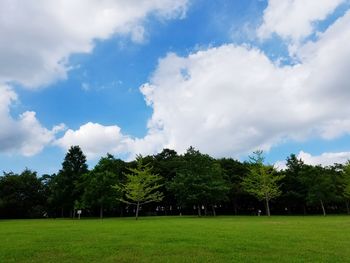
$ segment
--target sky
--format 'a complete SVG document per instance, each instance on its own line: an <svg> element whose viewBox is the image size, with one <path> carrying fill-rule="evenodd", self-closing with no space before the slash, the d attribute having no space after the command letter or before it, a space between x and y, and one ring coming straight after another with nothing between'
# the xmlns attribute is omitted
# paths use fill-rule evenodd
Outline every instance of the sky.
<svg viewBox="0 0 350 263"><path fill-rule="evenodd" d="M344 162L350 158L350 0L344 0L123 0L0 0L0 170L18 172L26 168L33 169L40 174L57 172L68 149L73 145L79 145L87 157L89 168L93 167L100 158L108 153L125 160L131 160L138 154L156 154L164 148L171 148L183 154L190 145L217 158L228 157L243 160L256 149L264 150L267 162L283 168L287 157L293 152L306 163L327 165Z"/></svg>

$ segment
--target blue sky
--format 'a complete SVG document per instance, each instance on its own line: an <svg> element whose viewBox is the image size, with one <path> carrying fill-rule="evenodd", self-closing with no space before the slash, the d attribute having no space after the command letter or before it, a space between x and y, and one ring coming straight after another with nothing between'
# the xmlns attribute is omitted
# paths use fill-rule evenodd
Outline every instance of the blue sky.
<svg viewBox="0 0 350 263"><path fill-rule="evenodd" d="M10 7L6 0L0 7L6 19L0 20L0 34L7 37L0 47L0 98L4 106L0 110L0 120L3 124L3 130L0 134L0 170L18 172L27 167L42 173L57 172L69 146L79 144L87 154L91 168L107 151L122 159L130 159L136 154L155 154L165 147L175 148L180 153L191 145L216 157L232 157L244 160L253 149L264 149L267 161L271 163L282 161L291 153L296 153L307 162L327 164L347 160L350 156L350 119L346 116L350 108L344 100L349 96L348 76L349 64L346 60L350 50L343 42L349 32L346 24L349 19L349 1L324 1L316 5L304 6L301 0L290 1L232 0L209 1L205 0L148 1L92 1L88 5L78 0L60 5L50 1L39 7L35 0L24 4L18 0ZM21 117L25 112L36 112L34 116ZM324 76L324 81L318 81L318 76ZM338 53L327 53L330 48ZM54 13L60 9L64 15Z"/></svg>

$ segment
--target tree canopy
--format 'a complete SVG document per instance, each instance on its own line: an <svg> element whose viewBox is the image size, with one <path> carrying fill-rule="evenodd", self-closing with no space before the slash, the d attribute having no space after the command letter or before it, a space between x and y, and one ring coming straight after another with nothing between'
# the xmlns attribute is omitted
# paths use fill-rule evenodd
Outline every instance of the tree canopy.
<svg viewBox="0 0 350 263"><path fill-rule="evenodd" d="M280 196L282 192L281 192L279 183L283 179L283 175L276 172L275 168L271 165L264 165L264 159L262 151L255 151L253 156L250 156L250 167L248 175L243 179L242 185L245 191L251 194L261 201L265 201L266 210L266 214L270 217L270 200Z"/></svg>
<svg viewBox="0 0 350 263"><path fill-rule="evenodd" d="M182 206L187 206L185 205L196 206L199 216L201 216L201 208L204 207L205 213L208 206L212 207L213 214L215 214L215 207L217 203L226 199L229 188L225 179L223 170L218 162L208 155L202 154L197 150L192 147L190 147L183 157L182 162L175 177L169 187L173 192Z"/></svg>
<svg viewBox="0 0 350 263"><path fill-rule="evenodd" d="M165 149L156 155L140 156L134 161L125 161L108 154L104 157L89 171L86 162L86 157L79 146L72 146L67 152L58 173L39 175L34 171L25 168L22 173L5 172L0 178L0 218L73 217L75 209L83 210L82 216L113 216L168 215L195 214L199 215L232 214L255 214L260 210L266 209L266 214L314 214L349 213L350 191L350 162L325 167L305 164L293 154L286 159L286 169L278 170L271 165L264 163L263 152L254 153L249 160L243 162L230 158L214 158L192 147L182 154L170 149ZM118 185L117 189L113 186Z"/></svg>
<svg viewBox="0 0 350 263"><path fill-rule="evenodd" d="M86 158L79 146L71 146L66 155L62 164L62 169L58 172L57 176L54 180L56 185L56 192L55 197L58 198L57 202L61 204L62 214L63 214L64 209L68 210L70 215L74 217L75 212L74 211L75 205L77 201L80 201L80 198L83 192L82 180L82 176L88 172L88 167L86 163Z"/></svg>
<svg viewBox="0 0 350 263"><path fill-rule="evenodd" d="M148 203L161 201L163 198L163 194L158 190L162 185L158 183L163 179L160 176L152 173L152 168L147 164L143 164L141 155L136 158L137 168L128 168L129 173L125 173L126 182L121 184L117 184L115 188L120 191L124 193L125 199L121 197L120 201L130 205L135 205L136 207L135 217L138 219L139 212L140 206Z"/></svg>

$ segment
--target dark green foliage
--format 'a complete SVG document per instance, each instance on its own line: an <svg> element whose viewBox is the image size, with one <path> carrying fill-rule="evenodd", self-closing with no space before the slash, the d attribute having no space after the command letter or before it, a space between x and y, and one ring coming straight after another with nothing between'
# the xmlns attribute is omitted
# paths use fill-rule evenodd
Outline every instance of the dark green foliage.
<svg viewBox="0 0 350 263"><path fill-rule="evenodd" d="M177 170L180 164L181 160L176 151L169 149L165 149L160 153L153 156L152 165L154 173L159 174L163 178L162 182L162 186L159 190L164 193L164 197L162 201L158 205L164 208L163 212L165 215L174 213L174 211L181 212L181 209L176 209L176 199L173 193L169 191L169 187L172 181L176 174L176 170Z"/></svg>
<svg viewBox="0 0 350 263"><path fill-rule="evenodd" d="M344 198L346 206L347 212L349 215L350 213L350 209L349 205L350 201L350 161L348 161L343 167L343 171L342 169L343 175L343 184L342 182L343 188L343 192L342 197Z"/></svg>
<svg viewBox="0 0 350 263"><path fill-rule="evenodd" d="M224 173L219 163L208 155L203 154L191 147L190 147L182 159L182 161L175 177L169 187L176 197L180 205L185 206L196 206L199 217L201 214L201 208L204 206L206 212L207 207L211 205L214 216L215 214L215 206L221 201L226 200L229 187L227 182L224 177Z"/></svg>
<svg viewBox="0 0 350 263"><path fill-rule="evenodd" d="M109 209L116 206L118 203L117 199L121 196L112 188L112 186L120 183L122 179L122 174L125 168L125 164L122 160L116 159L111 155L109 154L105 157L101 158L99 162L93 170L83 175L83 180L84 192L82 198L82 206L86 208L98 208L100 217L101 219L103 216L103 212L105 209Z"/></svg>
<svg viewBox="0 0 350 263"><path fill-rule="evenodd" d="M62 211L62 215L64 214L63 210L68 210L70 216L74 216L74 206L76 203L76 201L80 201L84 190L83 187L83 175L88 172L88 168L86 162L86 158L79 146L72 146L68 151L66 155L62 164L62 168L57 175L54 180L55 193L54 195L56 199L55 202L60 204Z"/></svg>
<svg viewBox="0 0 350 263"><path fill-rule="evenodd" d="M337 201L338 198L337 193L337 186L334 180L333 176L334 171L330 168L326 168L318 166L305 165L302 171L303 175L302 177L302 181L306 189L307 189L306 198L307 203L313 205L320 205L321 209L322 209L323 215L326 215L326 204L333 201Z"/></svg>
<svg viewBox="0 0 350 263"><path fill-rule="evenodd" d="M307 190L304 183L302 177L304 173L302 172L305 166L302 160L297 159L296 154L291 154L287 159L286 164L287 168L284 172L285 177L282 179L281 186L282 194L281 199L284 205L287 209L288 213L299 212L305 213L306 205L306 200Z"/></svg>
<svg viewBox="0 0 350 263"><path fill-rule="evenodd" d="M38 178L36 173L26 169L21 174L7 173L0 177L0 217L30 218L35 217L41 217L45 215L45 209L44 211L45 201L45 196L44 187L40 179Z"/></svg>
<svg viewBox="0 0 350 263"><path fill-rule="evenodd" d="M0 177L0 217L14 218L27 217L51 217L68 216L73 217L75 209L83 209L82 217L93 216L130 216L134 211L133 203L138 214L137 204L144 204L141 211L143 215L159 215L212 214L255 214L265 206L268 215L270 207L275 214L294 214L339 213L350 212L350 162L343 165L337 164L327 167L306 165L293 154L288 157L285 170L277 171L273 166L264 164L262 152L258 152L247 162L242 162L229 158L215 159L190 147L185 154L179 155L174 150L165 149L158 154L143 157L139 156L136 161L125 162L107 153L89 173L86 163L86 159L79 146L73 146L68 151L62 164L62 168L57 174L37 176L36 173L27 169L20 174L6 173ZM118 191L111 186L119 185Z"/></svg>
<svg viewBox="0 0 350 263"><path fill-rule="evenodd" d="M225 175L228 180L230 188L229 193L230 207L232 206L233 211L236 216L240 209L246 209L245 205L246 207L250 203L251 199L249 195L247 195L242 187L242 183L243 179L249 171L249 166L247 163L243 163L239 161L229 158L223 158L218 160L223 170Z"/></svg>

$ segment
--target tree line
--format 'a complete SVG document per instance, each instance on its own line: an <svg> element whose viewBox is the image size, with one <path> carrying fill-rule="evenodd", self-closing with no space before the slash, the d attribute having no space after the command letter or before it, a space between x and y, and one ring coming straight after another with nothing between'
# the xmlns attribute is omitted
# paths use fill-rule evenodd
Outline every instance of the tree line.
<svg viewBox="0 0 350 263"><path fill-rule="evenodd" d="M216 159L191 147L182 156L172 149L166 149L155 155L139 156L133 161L127 162L108 154L100 159L92 170L88 169L85 156L79 146L72 146L68 151L62 163L62 167L57 173L38 176L37 172L26 169L21 173L4 172L0 179L0 218L75 217L78 210L85 216L97 217L112 216L153 215L202 215L231 214L236 215L305 214L350 213L349 205L350 199L350 162L325 167L318 165L307 165L293 154L286 159L286 169L278 170L272 165L265 164L262 150L255 152L244 162L229 158Z"/></svg>

